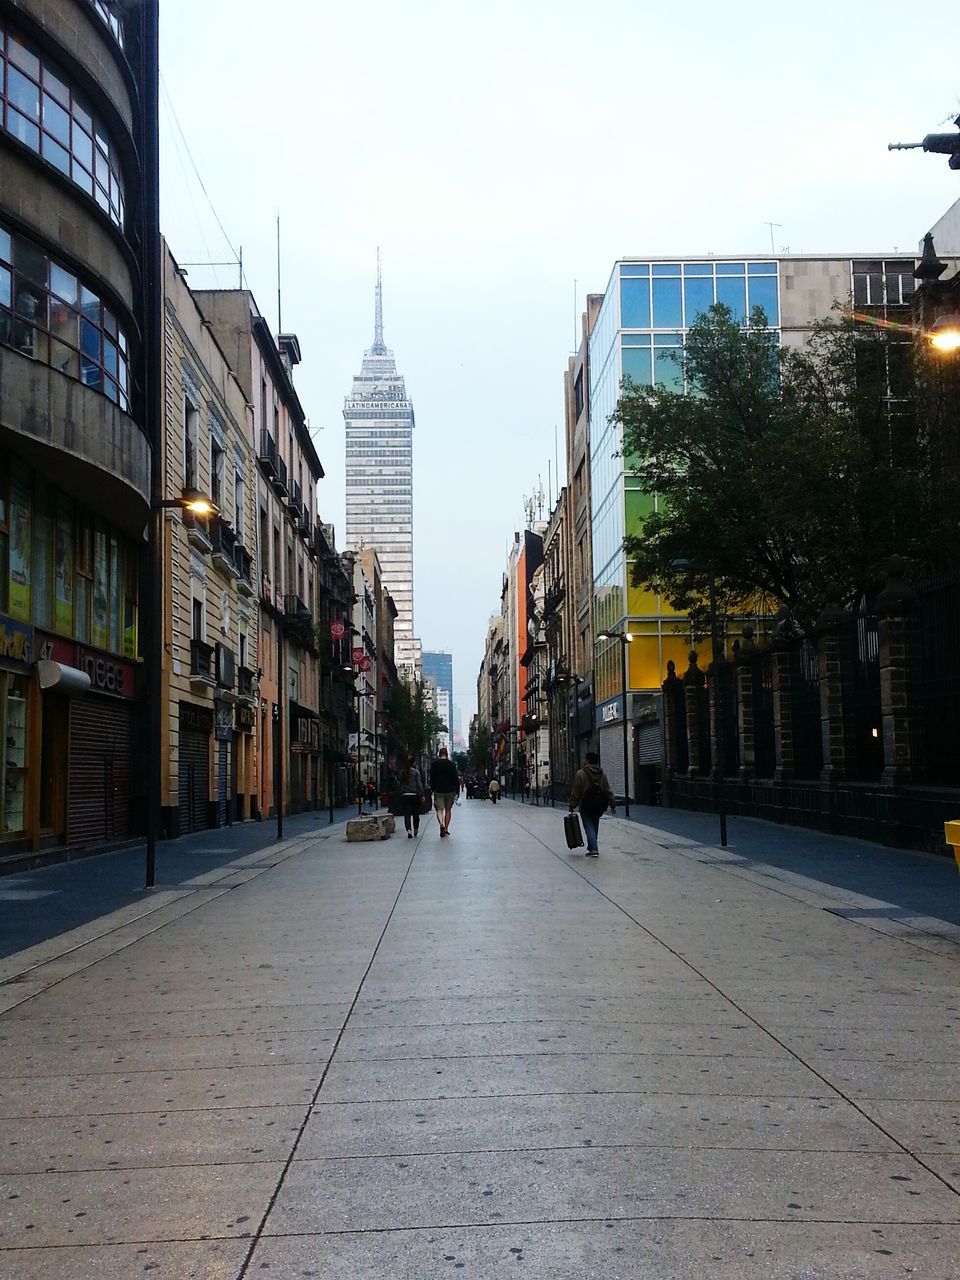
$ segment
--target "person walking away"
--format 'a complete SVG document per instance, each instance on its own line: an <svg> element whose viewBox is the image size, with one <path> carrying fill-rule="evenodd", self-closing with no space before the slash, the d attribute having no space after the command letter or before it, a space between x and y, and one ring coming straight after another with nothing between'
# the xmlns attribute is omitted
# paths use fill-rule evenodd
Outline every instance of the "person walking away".
<svg viewBox="0 0 960 1280"><path fill-rule="evenodd" d="M399 783L401 810L408 838L414 838L419 832L421 806L424 793L424 788L420 770L414 766L413 759L408 757L400 774Z"/></svg>
<svg viewBox="0 0 960 1280"><path fill-rule="evenodd" d="M489 783L488 792L489 796L494 805L496 804L500 793L500 785L498 780L494 776Z"/></svg>
<svg viewBox="0 0 960 1280"><path fill-rule="evenodd" d="M430 773L430 785L434 794L434 805L441 837L449 835L449 827L452 815L452 809L459 790L459 779L456 766L449 758L447 748L441 748L436 759L432 763Z"/></svg>
<svg viewBox="0 0 960 1280"><path fill-rule="evenodd" d="M376 785L372 779L366 783L366 799L368 804L373 808L378 807L378 797Z"/></svg>
<svg viewBox="0 0 960 1280"><path fill-rule="evenodd" d="M571 813L579 807L587 845L586 856L598 856L598 836L599 820L608 806L612 814L616 813L615 799L607 777L600 766L598 753L588 752L585 758L585 764L574 776L569 797L569 809Z"/></svg>

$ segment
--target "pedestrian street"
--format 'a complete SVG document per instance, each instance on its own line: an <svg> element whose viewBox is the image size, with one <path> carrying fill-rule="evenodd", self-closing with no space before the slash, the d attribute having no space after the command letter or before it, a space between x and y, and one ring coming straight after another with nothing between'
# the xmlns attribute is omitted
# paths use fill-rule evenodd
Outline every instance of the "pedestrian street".
<svg viewBox="0 0 960 1280"><path fill-rule="evenodd" d="M0 1276L24 1280L151 1276L201 1280L529 1275L538 1279L885 1280L956 1278L960 1250L960 931L948 912L920 914L904 905L910 880L943 874L938 860L820 836L816 859L784 858L787 834L770 825L732 820L728 851L648 808L639 822L603 818L598 859L565 848L561 810L504 801L458 804L447 840L426 814L418 838L347 844L343 823L267 846L178 884L169 875L152 896L0 960ZM886 892L881 898L828 875L828 853Z"/></svg>

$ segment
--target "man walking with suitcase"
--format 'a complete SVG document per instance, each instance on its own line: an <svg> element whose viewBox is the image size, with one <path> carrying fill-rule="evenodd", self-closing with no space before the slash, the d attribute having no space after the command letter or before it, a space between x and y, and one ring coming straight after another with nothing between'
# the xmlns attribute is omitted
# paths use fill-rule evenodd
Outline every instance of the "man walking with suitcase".
<svg viewBox="0 0 960 1280"><path fill-rule="evenodd" d="M598 856L598 830L600 818L608 806L612 814L616 813L615 799L607 777L600 767L598 753L588 752L585 758L585 765L574 775L569 796L569 809L571 813L579 807L587 845L586 856Z"/></svg>

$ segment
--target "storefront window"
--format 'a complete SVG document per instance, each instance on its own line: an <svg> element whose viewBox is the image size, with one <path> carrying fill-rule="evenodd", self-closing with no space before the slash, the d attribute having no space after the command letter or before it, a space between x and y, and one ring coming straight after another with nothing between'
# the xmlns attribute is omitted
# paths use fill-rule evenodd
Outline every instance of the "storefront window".
<svg viewBox="0 0 960 1280"><path fill-rule="evenodd" d="M0 732L2 736L2 748L0 754L3 764L3 794L0 809L0 828L5 834L23 831L25 823L27 696L26 676L0 671Z"/></svg>
<svg viewBox="0 0 960 1280"><path fill-rule="evenodd" d="M92 622L92 641L95 646L106 650L109 638L109 568L107 538L106 533L101 529L97 529L94 535L93 615Z"/></svg>
<svg viewBox="0 0 960 1280"><path fill-rule="evenodd" d="M30 583L31 509L30 475L25 467L15 463L11 474L10 499L9 594L9 612L11 616L22 621L29 621L31 608Z"/></svg>
<svg viewBox="0 0 960 1280"><path fill-rule="evenodd" d="M32 531L32 558L33 622L45 629L52 625L53 604L52 600L53 592L54 522L51 513L51 493L49 485L38 476L35 483Z"/></svg>
<svg viewBox="0 0 960 1280"><path fill-rule="evenodd" d="M74 627L74 588L75 566L74 539L74 503L64 495L59 495L57 505L55 564L55 628L58 633L67 636L72 636Z"/></svg>

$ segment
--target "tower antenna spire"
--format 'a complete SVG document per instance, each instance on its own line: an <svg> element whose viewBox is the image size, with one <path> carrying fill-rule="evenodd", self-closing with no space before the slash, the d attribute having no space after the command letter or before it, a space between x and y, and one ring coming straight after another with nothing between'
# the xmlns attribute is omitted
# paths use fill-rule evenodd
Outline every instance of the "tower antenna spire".
<svg viewBox="0 0 960 1280"><path fill-rule="evenodd" d="M382 293L381 256L379 245L377 251L377 279L375 293L375 336L373 348L374 352L381 353L385 350L385 346L383 334Z"/></svg>

